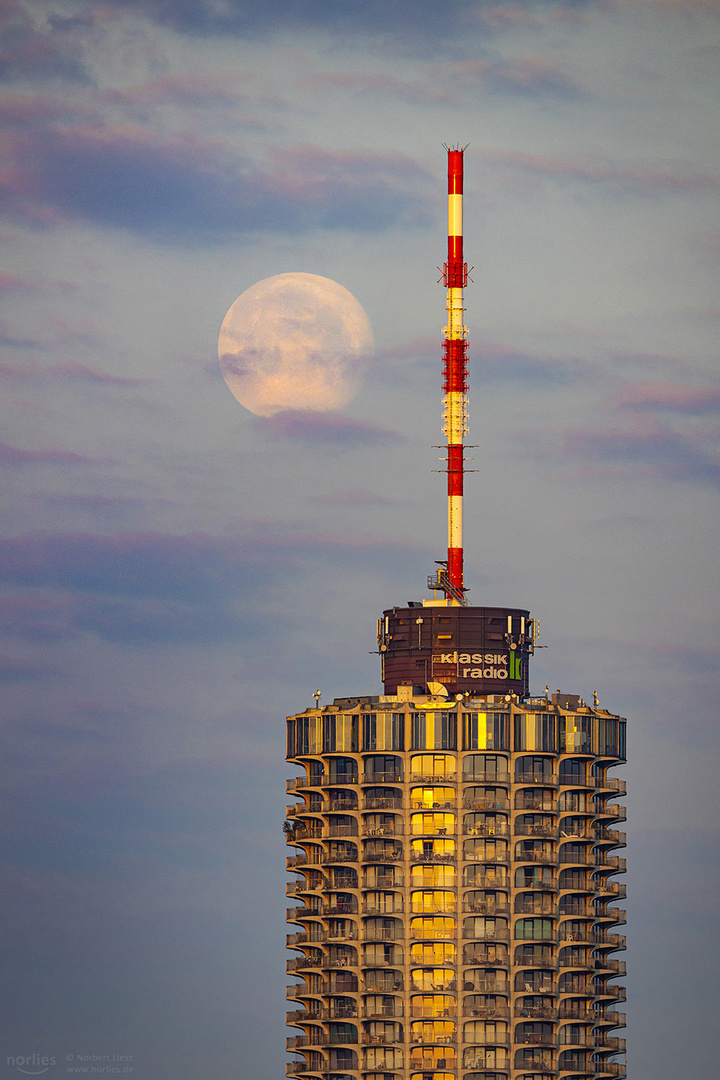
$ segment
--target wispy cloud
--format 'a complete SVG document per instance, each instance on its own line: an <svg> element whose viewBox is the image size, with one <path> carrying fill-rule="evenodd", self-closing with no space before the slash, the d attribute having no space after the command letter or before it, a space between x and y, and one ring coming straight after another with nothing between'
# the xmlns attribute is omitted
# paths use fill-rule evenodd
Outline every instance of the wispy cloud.
<svg viewBox="0 0 720 1080"><path fill-rule="evenodd" d="M655 428L647 431L605 431L577 430L566 435L564 454L572 459L599 467L619 467L636 475L654 476L669 481L694 482L720 488L720 455L706 449L701 439Z"/></svg>
<svg viewBox="0 0 720 1080"><path fill-rule="evenodd" d="M330 445L345 449L394 444L405 438L397 432L362 421L349 418L340 413L288 410L267 418L257 418L254 422L257 428L273 439L282 439L302 442L312 445L326 446Z"/></svg>
<svg viewBox="0 0 720 1080"><path fill-rule="evenodd" d="M654 412L673 413L697 416L720 413L720 386L691 386L662 381L631 384L619 390L615 396L615 402L619 407L643 412Z"/></svg>
<svg viewBox="0 0 720 1080"><path fill-rule="evenodd" d="M410 226L428 220L430 177L416 162L397 152L340 151L301 145L272 151L264 163L256 163L236 147L220 141L190 134L166 135L137 126L78 123L74 126L49 126L5 135L7 166L3 175L0 207L8 218L42 225L79 220L141 232L150 237L178 242L223 241L244 232L285 230L298 233L317 228L373 231L395 225Z"/></svg>
<svg viewBox="0 0 720 1080"><path fill-rule="evenodd" d="M54 464L63 465L92 463L94 459L68 451L60 449L25 449L9 445L4 443L0 443L0 467L19 467L36 464Z"/></svg>
<svg viewBox="0 0 720 1080"><path fill-rule="evenodd" d="M595 186L616 194L655 196L666 194L685 194L714 193L720 190L720 175L711 171L699 171L678 160L666 162L647 162L639 161L619 162L597 156L573 159L556 156L532 154L520 151L497 151L486 149L477 152L479 160L492 172L503 178L525 178L529 180L545 180Z"/></svg>

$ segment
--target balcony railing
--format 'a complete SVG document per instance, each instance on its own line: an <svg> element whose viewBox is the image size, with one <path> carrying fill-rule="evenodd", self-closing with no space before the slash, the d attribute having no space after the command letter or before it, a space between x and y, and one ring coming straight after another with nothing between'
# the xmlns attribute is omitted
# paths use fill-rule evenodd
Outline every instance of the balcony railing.
<svg viewBox="0 0 720 1080"><path fill-rule="evenodd" d="M619 872L625 872L627 867L627 862L625 858L621 858L617 856L612 856L601 853L597 853L595 857L595 867L606 867L611 868Z"/></svg>
<svg viewBox="0 0 720 1080"><path fill-rule="evenodd" d="M556 860L555 854L551 852L527 851L515 851L515 862L525 862L554 865Z"/></svg>
<svg viewBox="0 0 720 1080"><path fill-rule="evenodd" d="M402 925L394 929L386 928L368 928L363 931L361 940L365 942L372 941L398 941L404 939L404 930Z"/></svg>
<svg viewBox="0 0 720 1080"><path fill-rule="evenodd" d="M389 797L365 796L363 810L393 810L399 812L402 810L402 801Z"/></svg>
<svg viewBox="0 0 720 1080"><path fill-rule="evenodd" d="M514 1036L514 1041L516 1044L533 1045L551 1047L555 1047L555 1036L553 1032L544 1033L536 1032L524 1032L516 1030Z"/></svg>
<svg viewBox="0 0 720 1080"><path fill-rule="evenodd" d="M457 854L449 854L427 853L412 850L410 856L411 862L451 863L455 862L457 858ZM492 860L482 860L485 861L494 861Z"/></svg>
<svg viewBox="0 0 720 1080"><path fill-rule="evenodd" d="M623 976L626 974L626 962L614 959L606 959L596 958L594 962L595 969L605 971L612 972L616 975Z"/></svg>
<svg viewBox="0 0 720 1080"><path fill-rule="evenodd" d="M366 903L362 905L362 915L371 915L392 917L403 914L404 908L400 899L396 897L396 906L391 909Z"/></svg>
<svg viewBox="0 0 720 1080"><path fill-rule="evenodd" d="M520 772L515 774L515 778L514 782L517 784L530 784L539 786L556 787L558 783L558 779L557 775L536 775L531 772Z"/></svg>
<svg viewBox="0 0 720 1080"><path fill-rule="evenodd" d="M536 1006L516 1005L514 1012L515 1018L544 1020L548 1021L552 1021L556 1018L557 1010L552 1006Z"/></svg>
<svg viewBox="0 0 720 1080"><path fill-rule="evenodd" d="M468 836L491 837L506 837L510 834L506 824L495 825L485 824L479 824L477 825L462 825L462 834Z"/></svg>
<svg viewBox="0 0 720 1080"><path fill-rule="evenodd" d="M597 807L594 808L594 817L611 817L620 821L625 821L627 817L627 810L624 805L612 803L614 804L608 804L601 808Z"/></svg>
<svg viewBox="0 0 720 1080"><path fill-rule="evenodd" d="M364 1008L361 1013L363 1019L400 1018L404 1016L404 1011L402 1002L398 1001L394 1006L383 1006L379 1008Z"/></svg>
<svg viewBox="0 0 720 1080"><path fill-rule="evenodd" d="M480 942L489 941L494 941L509 942L509 933L508 929L478 932L474 930L462 929L462 938L466 940L475 940Z"/></svg>
<svg viewBox="0 0 720 1080"><path fill-rule="evenodd" d="M370 774L363 774L360 778L360 783L364 785L370 785L378 783L403 783L403 776L393 771Z"/></svg>
<svg viewBox="0 0 720 1080"><path fill-rule="evenodd" d="M444 775L431 774L427 774L414 771L411 771L408 778L410 782L418 782L430 785L435 785L442 786L449 783L452 784L457 782L458 777L456 772L450 772Z"/></svg>
<svg viewBox="0 0 720 1080"><path fill-rule="evenodd" d="M476 902L472 903L465 901L462 905L462 912L466 913L488 915L509 915L509 906L507 903L491 902Z"/></svg>
<svg viewBox="0 0 720 1080"><path fill-rule="evenodd" d="M457 1042L458 1036L456 1032L452 1034L441 1035L430 1037L418 1034L411 1034L410 1039L411 1044L416 1045L451 1045ZM493 1040L493 1045L507 1045L503 1040Z"/></svg>
<svg viewBox="0 0 720 1080"><path fill-rule="evenodd" d="M508 810L509 804L507 798L503 799L494 798L484 798L467 798L463 800L463 807L466 809L481 811Z"/></svg>
<svg viewBox="0 0 720 1080"><path fill-rule="evenodd" d="M595 1076L601 1077L608 1076L612 1077L625 1078L627 1074L627 1067L624 1063L608 1062L594 1062Z"/></svg>
<svg viewBox="0 0 720 1080"><path fill-rule="evenodd" d="M556 825L530 825L522 823L516 823L514 829L514 835L519 836L541 837L552 838L556 837L558 830Z"/></svg>
<svg viewBox="0 0 720 1080"><path fill-rule="evenodd" d="M509 1009L507 1005L485 1006L472 1006L464 1005L462 1009L462 1015L466 1017L473 1017L479 1019L509 1019Z"/></svg>
<svg viewBox="0 0 720 1080"><path fill-rule="evenodd" d="M376 1034L366 1033L362 1034L362 1044L366 1046L372 1045L375 1046L389 1046L403 1041L402 1037L399 1033L390 1033L385 1032Z"/></svg>

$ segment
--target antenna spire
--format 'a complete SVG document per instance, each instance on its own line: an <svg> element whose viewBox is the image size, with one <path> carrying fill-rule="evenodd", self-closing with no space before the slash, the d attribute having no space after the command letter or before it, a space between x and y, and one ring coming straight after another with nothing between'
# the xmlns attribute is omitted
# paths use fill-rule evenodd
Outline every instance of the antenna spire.
<svg viewBox="0 0 720 1080"><path fill-rule="evenodd" d="M428 579L428 587L444 591L454 605L466 605L463 564L463 536L462 527L464 460L464 438L468 431L467 391L468 387L467 358L467 327L463 324L464 306L463 290L468 281L468 269L463 257L463 216L462 209L463 187L464 147L447 148L448 164L448 254L443 269L442 281L447 291L447 324L444 328L443 357L443 430L447 443L448 543L447 561L435 576Z"/></svg>

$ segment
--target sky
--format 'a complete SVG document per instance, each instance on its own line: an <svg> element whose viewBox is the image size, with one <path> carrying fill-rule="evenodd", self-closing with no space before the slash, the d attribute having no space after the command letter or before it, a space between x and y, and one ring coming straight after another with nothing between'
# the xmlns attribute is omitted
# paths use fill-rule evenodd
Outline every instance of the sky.
<svg viewBox="0 0 720 1080"><path fill-rule="evenodd" d="M579 693L628 718L628 1078L642 1080L714 1076L717 1013L719 376L720 9L713 0L335 0L2 0L0 214L2 379L0 581L2 715L2 889L0 1078L34 1070L58 1078L89 1054L132 1070L132 1080L273 1080L285 1074L285 807L284 716L338 696L380 692L374 623L384 608L420 599L447 542L441 466L440 354L445 298L436 267L446 258L446 144L466 144L465 253L474 270L468 291L471 473L466 480L465 570L472 604L527 607L541 624L530 689ZM232 397L217 366L217 331L231 303L259 279L290 272L322 275L350 290L368 314L376 343L357 394L343 410L254 416Z"/></svg>

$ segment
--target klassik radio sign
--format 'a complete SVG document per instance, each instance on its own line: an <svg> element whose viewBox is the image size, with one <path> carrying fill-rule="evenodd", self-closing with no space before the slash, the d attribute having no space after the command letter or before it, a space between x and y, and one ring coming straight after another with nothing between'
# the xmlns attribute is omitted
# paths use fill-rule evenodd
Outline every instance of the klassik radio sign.
<svg viewBox="0 0 720 1080"><path fill-rule="evenodd" d="M463 653L455 652L433 654L433 664L454 666L458 677L462 679L493 680L518 680L522 678L521 658L519 654L513 651L506 653Z"/></svg>

